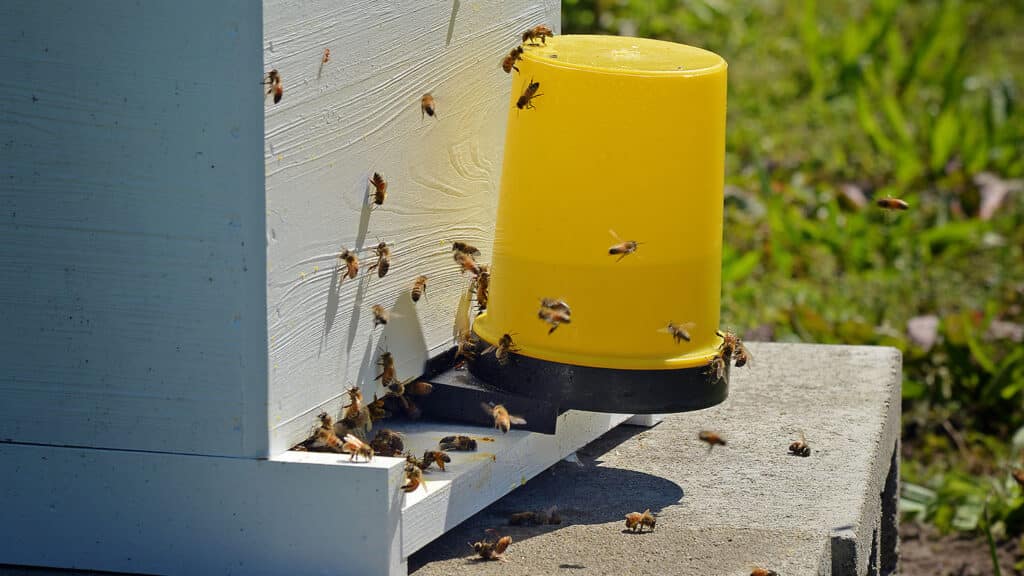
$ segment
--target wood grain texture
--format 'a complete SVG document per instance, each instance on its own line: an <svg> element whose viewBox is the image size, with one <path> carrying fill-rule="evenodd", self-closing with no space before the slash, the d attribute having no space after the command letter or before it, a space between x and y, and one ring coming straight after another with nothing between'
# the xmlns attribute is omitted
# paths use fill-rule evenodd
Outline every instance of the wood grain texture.
<svg viewBox="0 0 1024 576"><path fill-rule="evenodd" d="M264 68L280 70L286 90L281 104L267 104L265 151L267 202L268 305L271 453L279 453L307 436L319 410L337 411L345 388L356 384L372 397L378 353L385 347L395 354L400 378L420 374L424 359L452 345L452 329L459 297L470 281L451 260L451 240L464 240L479 246L487 262L493 235L508 92L519 78L503 73L498 64L526 28L543 22L558 27L559 3L552 0L521 0L349 2L270 0L264 3ZM393 267L383 280L364 271L375 259L371 250L381 240L392 246ZM357 278L339 283L338 256L342 247L359 250L363 270ZM370 210L367 180L376 170L388 180L388 197L382 206ZM372 330L371 305L382 304L401 315L383 330ZM408 296L415 276L429 276L427 297L414 307ZM422 117L419 98L428 91L436 98L437 117ZM324 48L330 48L331 60L320 68Z"/></svg>
<svg viewBox="0 0 1024 576"><path fill-rule="evenodd" d="M259 84L262 7L247 1L110 3L94 1L33 2L16 0L0 4L0 65L6 99L0 119L0 143L4 157L0 196L0 440L97 447L258 457L267 455L266 364L265 214L260 149L264 129Z"/></svg>

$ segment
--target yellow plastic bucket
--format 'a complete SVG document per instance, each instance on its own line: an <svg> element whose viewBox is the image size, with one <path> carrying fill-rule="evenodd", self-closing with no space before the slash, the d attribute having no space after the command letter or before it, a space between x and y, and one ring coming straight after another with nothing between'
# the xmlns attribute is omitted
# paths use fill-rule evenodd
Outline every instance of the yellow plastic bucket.
<svg viewBox="0 0 1024 576"><path fill-rule="evenodd" d="M725 382L709 382L707 366L717 352L720 302L727 63L718 55L699 48L655 40L625 37L569 35L550 38L540 46L528 46L512 77L504 159L487 311L475 319L474 331L486 344L495 344L503 334L511 333L518 350L517 362L498 367L484 358L472 365L475 375L515 387L513 380L533 376L545 366L588 368L561 376L612 375L612 386L635 387L637 377L661 376L674 393L687 395L685 388L721 388L696 407L704 407L725 398ZM560 299L571 305L571 321L555 328L538 316L542 298ZM615 244L637 240L636 251L625 256L608 253ZM690 341L677 340L666 329L670 321L688 328ZM654 413L678 404L648 400ZM522 101L531 83L537 83L532 99ZM554 383L536 382L540 388L558 388ZM617 395L605 390L599 396L614 399Z"/></svg>

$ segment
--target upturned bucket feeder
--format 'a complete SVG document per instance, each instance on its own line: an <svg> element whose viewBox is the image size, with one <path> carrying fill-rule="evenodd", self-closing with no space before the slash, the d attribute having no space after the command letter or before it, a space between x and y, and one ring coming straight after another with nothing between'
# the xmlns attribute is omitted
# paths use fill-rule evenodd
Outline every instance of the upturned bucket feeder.
<svg viewBox="0 0 1024 576"><path fill-rule="evenodd" d="M479 353L508 333L519 350L503 366L494 354L477 354L469 369L476 377L504 391L567 408L620 413L666 413L700 409L717 404L727 397L728 369L716 372L711 365L719 347L725 122L726 118L726 62L714 53L686 45L629 37L571 35L548 38L545 44L529 45L513 73L487 310L474 321L473 330L480 340ZM570 321L554 328L538 316L544 298L563 300L571 307ZM621 257L609 253L611 246L627 241L639 242L636 251ZM687 327L690 340L675 339L666 329L670 321ZM539 83L527 106L520 100L531 83Z"/></svg>

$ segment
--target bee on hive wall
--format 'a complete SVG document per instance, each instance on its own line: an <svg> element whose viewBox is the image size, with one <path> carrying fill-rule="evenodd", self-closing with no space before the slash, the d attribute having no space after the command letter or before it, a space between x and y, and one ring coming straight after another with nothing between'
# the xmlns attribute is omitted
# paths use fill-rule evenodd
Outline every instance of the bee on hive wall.
<svg viewBox="0 0 1024 576"><path fill-rule="evenodd" d="M414 303L418 302L426 293L427 285L427 276L421 275L415 279L411 293L411 298Z"/></svg>
<svg viewBox="0 0 1024 576"><path fill-rule="evenodd" d="M429 116L434 117L436 113L435 104L435 100L431 93L428 92L422 96L421 101L421 117L425 114Z"/></svg>
<svg viewBox="0 0 1024 576"><path fill-rule="evenodd" d="M339 259L345 267L344 273L341 276L340 280L344 280L344 278L354 279L358 275L359 267L359 260L357 255L355 252L343 247L339 257Z"/></svg>
<svg viewBox="0 0 1024 576"><path fill-rule="evenodd" d="M266 94L269 95L273 94L273 101L275 104L280 102L283 96L283 82L280 73L275 69L268 72L263 83L264 85L268 86Z"/></svg>
<svg viewBox="0 0 1024 576"><path fill-rule="evenodd" d="M370 269L372 272L376 268L379 278L383 278L389 271L391 263L391 251L385 242L380 242L374 250L377 256L377 262L371 265Z"/></svg>
<svg viewBox="0 0 1024 576"><path fill-rule="evenodd" d="M388 185L386 181L381 174L374 172L372 177L369 181L373 188L370 196L374 205L379 206L383 204L386 198Z"/></svg>

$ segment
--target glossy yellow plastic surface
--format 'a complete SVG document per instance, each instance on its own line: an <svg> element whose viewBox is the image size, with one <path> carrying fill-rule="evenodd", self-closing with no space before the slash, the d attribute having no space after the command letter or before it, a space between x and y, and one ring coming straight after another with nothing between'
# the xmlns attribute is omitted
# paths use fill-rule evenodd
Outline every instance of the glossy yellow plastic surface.
<svg viewBox="0 0 1024 576"><path fill-rule="evenodd" d="M639 38L567 35L547 39L546 46L529 46L513 74L488 308L474 323L475 332L492 345L505 333L512 333L521 355L582 366L628 369L678 369L706 364L717 351L720 308L727 63L716 54L689 46ZM572 307L571 321L548 334L549 325L538 318L541 297L562 298ZM669 322L690 325L691 341L678 343L664 330ZM611 245L630 240L641 242L636 252L620 259L608 253ZM517 108L516 103L531 80L540 83L531 108Z"/></svg>

